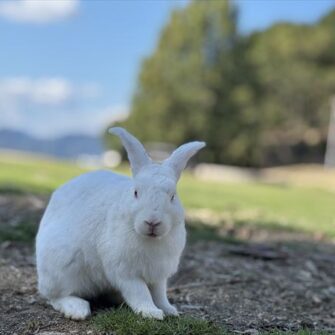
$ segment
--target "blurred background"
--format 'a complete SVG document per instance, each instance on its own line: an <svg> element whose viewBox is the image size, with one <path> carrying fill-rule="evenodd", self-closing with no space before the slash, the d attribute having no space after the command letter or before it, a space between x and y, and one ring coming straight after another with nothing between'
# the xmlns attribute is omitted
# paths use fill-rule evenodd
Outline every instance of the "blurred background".
<svg viewBox="0 0 335 335"><path fill-rule="evenodd" d="M189 1L185 0L147 1L91 1L69 0L64 1L4 0L0 2L0 160L0 186L3 194L22 192L49 195L56 187L70 178L91 169L114 168L125 173L129 171L120 142L106 132L110 126L119 125L126 128L142 141L155 159L162 160L177 146L187 141L204 140L208 145L190 165L191 169L181 181L180 192L190 217L205 223L233 226L243 223L269 228L296 229L321 238L335 238L335 0L283 1L242 0L230 1Z"/></svg>

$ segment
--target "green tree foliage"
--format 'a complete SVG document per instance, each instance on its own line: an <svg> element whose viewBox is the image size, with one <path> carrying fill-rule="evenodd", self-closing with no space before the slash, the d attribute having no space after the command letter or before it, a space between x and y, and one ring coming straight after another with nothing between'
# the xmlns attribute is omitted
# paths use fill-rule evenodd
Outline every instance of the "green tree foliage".
<svg viewBox="0 0 335 335"><path fill-rule="evenodd" d="M273 161L288 162L300 153L291 149L304 143L304 150L320 145L325 138L329 112L329 98L335 91L335 12L331 13L314 26L286 24L276 25L265 31L246 36L239 36L237 26L237 10L230 1L193 1L186 8L174 11L168 23L162 32L156 49L151 56L144 60L132 104L131 116L121 124L145 142L160 141L178 145L186 141L203 138L207 143L207 150L203 151L201 158L211 162L252 166L269 164Z"/></svg>
<svg viewBox="0 0 335 335"><path fill-rule="evenodd" d="M278 24L267 30L249 37L251 41L247 56L253 68L257 70L257 80L260 86L261 95L256 103L263 118L260 143L263 156L267 154L273 155L282 153L284 158L277 157L277 160L290 161L302 159L313 152L313 148L318 150L322 158L322 146L326 140L329 118L329 99L335 92L335 17L334 13L314 26L286 24ZM306 153L298 153L299 148Z"/></svg>

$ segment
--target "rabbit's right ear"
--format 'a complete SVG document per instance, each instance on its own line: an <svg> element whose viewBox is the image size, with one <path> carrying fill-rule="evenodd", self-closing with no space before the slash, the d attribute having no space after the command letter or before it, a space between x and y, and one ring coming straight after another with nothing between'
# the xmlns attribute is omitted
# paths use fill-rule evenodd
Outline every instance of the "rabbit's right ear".
<svg viewBox="0 0 335 335"><path fill-rule="evenodd" d="M132 135L123 128L119 127L114 127L107 130L111 133L118 136L121 140L123 145L127 152L133 175L134 176L139 172L141 168L147 165L152 163L152 162L146 151L143 146L139 141L139 140Z"/></svg>

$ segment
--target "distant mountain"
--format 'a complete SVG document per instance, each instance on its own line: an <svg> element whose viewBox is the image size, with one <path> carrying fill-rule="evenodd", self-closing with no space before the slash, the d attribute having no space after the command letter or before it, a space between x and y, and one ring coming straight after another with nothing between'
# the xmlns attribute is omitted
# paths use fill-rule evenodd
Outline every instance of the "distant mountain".
<svg viewBox="0 0 335 335"><path fill-rule="evenodd" d="M19 131L7 129L0 129L0 149L7 149L25 151L29 152L49 155L65 159L72 159L84 154L93 155L100 155L103 151L103 147L102 142L99 138L87 135L81 134L68 135L54 139L40 139Z"/></svg>

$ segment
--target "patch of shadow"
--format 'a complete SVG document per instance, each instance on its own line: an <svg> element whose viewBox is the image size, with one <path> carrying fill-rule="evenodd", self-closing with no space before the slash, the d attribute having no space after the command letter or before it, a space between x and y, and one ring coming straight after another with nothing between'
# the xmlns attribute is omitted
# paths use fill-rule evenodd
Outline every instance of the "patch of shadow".
<svg viewBox="0 0 335 335"><path fill-rule="evenodd" d="M0 194L11 195L21 195L29 193L23 188L18 187L11 184L0 184Z"/></svg>
<svg viewBox="0 0 335 335"><path fill-rule="evenodd" d="M4 183L0 183L0 194L11 195L29 195L27 194L34 195L42 195L44 196L49 195L52 193L52 189L50 189L43 187L33 186L24 184L20 184L20 187L18 184Z"/></svg>
<svg viewBox="0 0 335 335"><path fill-rule="evenodd" d="M206 225L199 221L188 221L186 226L188 234L188 242L193 243L201 240L214 241L220 241L231 244L239 244L243 243L243 241L231 235L226 235L221 233L221 227Z"/></svg>
<svg viewBox="0 0 335 335"><path fill-rule="evenodd" d="M13 226L11 225L0 225L0 241L17 241L22 242L33 243L37 232L38 226L35 222L31 221L23 221Z"/></svg>
<svg viewBox="0 0 335 335"><path fill-rule="evenodd" d="M204 220L200 218L187 219L187 229L189 233L189 240L191 243L196 241L203 240L223 241L229 243L239 244L247 242L280 242L291 243L293 244L298 241L303 242L321 243L319 242L329 243L331 236L319 233L313 233L306 231L303 229L295 228L283 222L269 219L261 217L257 218L242 218L231 216L217 220Z"/></svg>
<svg viewBox="0 0 335 335"><path fill-rule="evenodd" d="M115 290L110 290L106 292L104 292L95 297L89 299L93 312L99 312L99 311L108 309L113 308L118 308L124 305L125 305L124 300L122 297L121 293Z"/></svg>

